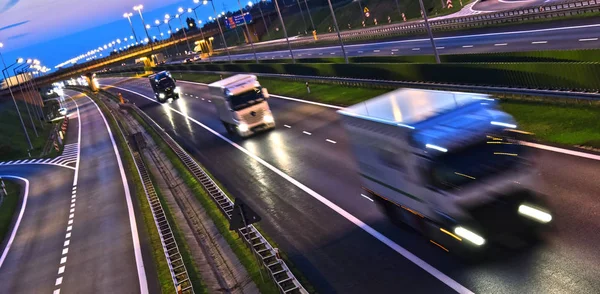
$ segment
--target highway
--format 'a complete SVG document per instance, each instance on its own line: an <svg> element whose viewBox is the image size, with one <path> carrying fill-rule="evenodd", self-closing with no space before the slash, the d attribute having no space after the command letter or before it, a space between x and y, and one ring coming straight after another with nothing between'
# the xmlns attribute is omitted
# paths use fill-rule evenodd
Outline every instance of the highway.
<svg viewBox="0 0 600 294"><path fill-rule="evenodd" d="M13 243L0 270L0 283L4 292L11 293L148 293L148 286L133 209L124 174L120 169L107 126L99 110L90 98L78 96L73 90L64 92L75 99L69 99L71 117L66 143L80 146L74 152L76 156L74 164L69 162L54 162L5 164L0 166L0 174L20 176L29 180L30 191L24 214ZM151 282L149 287L156 287L156 282Z"/></svg>
<svg viewBox="0 0 600 294"><path fill-rule="evenodd" d="M528 24L518 27L501 27L479 29L465 32L443 33L434 33L436 45L440 54L457 54L548 50L565 49L594 49L600 47L600 26L595 19L575 20L536 24ZM419 37L401 38L391 41L345 45L348 56L396 56L433 54L430 41L427 37ZM295 58L310 58L343 57L340 45L299 49L293 49ZM275 50L277 51L256 52L259 59L290 59L290 50ZM231 54L233 60L253 60L255 56L251 53ZM227 61L228 57L224 53L218 56L211 57L212 61ZM209 62L208 57L201 62Z"/></svg>
<svg viewBox="0 0 600 294"><path fill-rule="evenodd" d="M334 108L277 98L269 100L278 126L274 131L252 137L245 140L229 137L218 119L205 86L180 82L184 97L171 104L159 105L148 97L153 95L146 79L105 78L100 80L102 85L119 84L109 91L119 92L146 112L211 172L236 197L241 197L264 218L260 225L275 241L320 293L388 293L392 291L414 293L476 292L483 293L599 293L600 285L597 274L600 270L600 255L597 251L600 206L596 198L600 189L600 161L553 152L539 150L539 174L543 182L539 189L554 210L554 228L545 234L542 243L532 248L516 251L506 250L490 261L474 264L468 264L430 244L428 240L409 230L392 225L370 200L361 196L360 181L343 131Z"/></svg>

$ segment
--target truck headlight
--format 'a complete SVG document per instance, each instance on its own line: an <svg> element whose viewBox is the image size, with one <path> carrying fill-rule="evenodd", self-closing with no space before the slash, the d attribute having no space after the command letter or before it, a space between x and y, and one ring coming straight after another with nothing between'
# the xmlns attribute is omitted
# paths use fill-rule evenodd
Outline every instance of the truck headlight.
<svg viewBox="0 0 600 294"><path fill-rule="evenodd" d="M245 132L249 130L249 128L247 124L245 123L241 123L238 127L241 132Z"/></svg>
<svg viewBox="0 0 600 294"><path fill-rule="evenodd" d="M274 119L272 115L271 114L267 114L263 117L263 121L268 124L273 123L274 121Z"/></svg>
<svg viewBox="0 0 600 294"><path fill-rule="evenodd" d="M175 93L180 93L181 91L179 87L175 87L174 92Z"/></svg>
<svg viewBox="0 0 600 294"><path fill-rule="evenodd" d="M165 99L165 94L163 93L159 93L159 98L163 99L164 97Z"/></svg>
<svg viewBox="0 0 600 294"><path fill-rule="evenodd" d="M459 236L465 239L478 246L480 246L484 244L485 243L485 239L477 234L469 230L459 226L454 229L454 233Z"/></svg>
<svg viewBox="0 0 600 294"><path fill-rule="evenodd" d="M539 209L523 204L519 206L518 210L519 214L526 216L535 220L543 223L547 223L551 221L552 220L552 216L548 213Z"/></svg>

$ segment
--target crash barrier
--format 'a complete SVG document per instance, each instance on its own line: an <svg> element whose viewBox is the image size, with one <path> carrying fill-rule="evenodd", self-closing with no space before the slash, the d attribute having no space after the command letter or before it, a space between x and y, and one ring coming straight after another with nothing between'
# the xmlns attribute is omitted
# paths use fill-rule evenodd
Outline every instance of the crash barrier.
<svg viewBox="0 0 600 294"><path fill-rule="evenodd" d="M249 246L257 256L263 266L267 269L270 276L278 287L281 293L290 294L306 294L308 293L286 264L280 257L278 249L273 247L261 233L252 225L248 225L247 227L237 230L238 233ZM132 108L147 124L153 128L156 132L180 159L195 178L203 187L220 209L223 214L230 220L233 215L234 204L230 198L226 195L214 181L189 154L144 112L134 105Z"/></svg>

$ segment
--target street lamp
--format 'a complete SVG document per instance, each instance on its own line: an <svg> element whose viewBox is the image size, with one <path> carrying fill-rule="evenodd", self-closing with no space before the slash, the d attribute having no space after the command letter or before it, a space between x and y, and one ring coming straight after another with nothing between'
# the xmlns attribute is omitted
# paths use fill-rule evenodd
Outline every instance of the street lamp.
<svg viewBox="0 0 600 294"><path fill-rule="evenodd" d="M295 60L290 42L288 36L284 21L283 20L279 6L277 0L274 0L279 19L283 29L284 33L284 35L286 39L292 60L293 63L295 63ZM331 8L331 3L330 6Z"/></svg>
<svg viewBox="0 0 600 294"><path fill-rule="evenodd" d="M190 47L189 40L188 40L186 31L181 19L180 16L184 11L185 10L181 7L179 7L178 12L181 14L176 14L175 17L178 18L179 18L180 24L180 25L182 28L184 36L186 40L187 48L188 46L188 51L192 51Z"/></svg>
<svg viewBox="0 0 600 294"><path fill-rule="evenodd" d="M15 70L15 77L16 77L23 96L23 98L26 103L26 109L30 118L30 121L34 129L34 134L35 132L36 137L39 137L29 108L29 104L35 105L34 101L35 97L33 96L34 90L30 84L32 79L26 80L25 75L26 71L27 71L31 68L39 68L39 60L33 60L31 64L29 64L18 72L16 67ZM41 123L41 119L38 111L37 113L38 119L41 126L44 127ZM18 76L19 72L23 81L22 84L19 81ZM24 87L25 91L22 91ZM33 111L37 111L34 108ZM29 101L26 99L29 98Z"/></svg>
<svg viewBox="0 0 600 294"><path fill-rule="evenodd" d="M4 60L2 55L0 51L0 58L4 67L3 71L2 69L2 74L4 78L7 83L8 88L21 124L24 133L27 141L28 142L29 150L33 149L33 147L28 134L21 115L13 93L12 90L12 86L8 79L7 78L8 73L8 69L17 64L19 64L23 62L23 58L18 58L15 63L7 67ZM4 44L0 43L0 49L3 48ZM6 70L6 75L5 73Z"/></svg>
<svg viewBox="0 0 600 294"><path fill-rule="evenodd" d="M201 7L201 5L199 5L194 8L189 8L188 11L189 14L192 10L198 22L198 26L197 26L200 30L202 38L204 42L207 42L204 35L201 24L202 24L202 22L198 17L196 11L197 8ZM207 53L208 57L210 63L212 63L211 58L211 53L209 48L207 44L207 49L209 49L209 52ZM198 4L201 1L199 0L194 0L194 3Z"/></svg>
<svg viewBox="0 0 600 294"><path fill-rule="evenodd" d="M135 35L136 42L137 40L137 35L135 33L134 27L133 27L131 19L131 15L132 16L134 15L131 13L124 13L123 16L124 17L128 19L133 35L132 37L131 35L131 39L133 39Z"/></svg>
<svg viewBox="0 0 600 294"><path fill-rule="evenodd" d="M263 20L263 25L264 23L265 30L267 33L269 37L270 40L271 38L271 36L269 31L267 27L267 26L263 13L261 6L261 2L259 2L258 6L261 16ZM252 2L248 2L248 5L251 6L253 5ZM265 0L260 0L263 1ZM312 18L311 19L312 21Z"/></svg>
<svg viewBox="0 0 600 294"><path fill-rule="evenodd" d="M228 55L229 61L231 64L232 60L231 57L226 41L224 37L223 31L219 21L218 16L216 17L218 18L214 20L217 22L220 31L221 37L227 53ZM208 2L211 2L213 10L215 14L218 15L216 11L216 9L214 5L214 0L204 0L203 3L203 5L207 5Z"/></svg>
<svg viewBox="0 0 600 294"><path fill-rule="evenodd" d="M238 0L238 4L240 9L240 11L242 18L244 21L245 28L248 35L248 39L251 45L251 47L253 51L256 63L258 63L258 58L253 44L252 37L252 36L249 30L244 13L241 5L240 0Z"/></svg>
<svg viewBox="0 0 600 294"><path fill-rule="evenodd" d="M19 77L19 68L28 68L32 65L33 61L32 59L27 59L27 62L23 64L16 66L13 70L18 85L25 104L28 115L36 137L40 137L39 136L37 132L37 129L33 121L30 110L29 109L27 98L29 94L23 91L23 85L21 85L26 83L23 79L23 83L22 84L20 80Z"/></svg>
<svg viewBox="0 0 600 294"><path fill-rule="evenodd" d="M146 26L142 13L143 5L137 5L133 7L134 10L138 12L142 21L142 23L144 27L147 38L148 41L150 38L148 31L149 26ZM151 55L153 52L153 45L151 42Z"/></svg>
<svg viewBox="0 0 600 294"><path fill-rule="evenodd" d="M419 0L419 5L420 3L421 10L423 13L424 20L428 33L432 46L433 52L434 50L434 56L437 64L441 63L440 62L440 60L435 42L428 20L427 13L424 7L422 0Z"/></svg>
<svg viewBox="0 0 600 294"><path fill-rule="evenodd" d="M166 23L167 24L169 28L168 33L170 35L169 38L171 38L172 34L172 27L170 25L170 21L174 19L170 18L170 17L171 16L168 14L165 15L164 23ZM180 52L180 51L178 47L178 43L176 40L175 44L176 50L179 54Z"/></svg>
<svg viewBox="0 0 600 294"><path fill-rule="evenodd" d="M332 7L331 0L328 0L328 2L331 13L334 23L335 27L338 37L340 43L344 58L346 64L350 63L349 62L341 36L339 28L335 15L334 11Z"/></svg>

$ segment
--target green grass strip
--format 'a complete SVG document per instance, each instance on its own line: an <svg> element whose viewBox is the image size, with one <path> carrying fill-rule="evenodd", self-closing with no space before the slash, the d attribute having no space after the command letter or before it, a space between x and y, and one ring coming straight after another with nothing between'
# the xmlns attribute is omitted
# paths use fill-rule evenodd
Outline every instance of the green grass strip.
<svg viewBox="0 0 600 294"><path fill-rule="evenodd" d="M18 204L21 191L21 186L11 181L4 179L6 190L8 195L4 197L2 202L0 204L0 245L3 241L7 237L10 230L14 214L17 209Z"/></svg>

